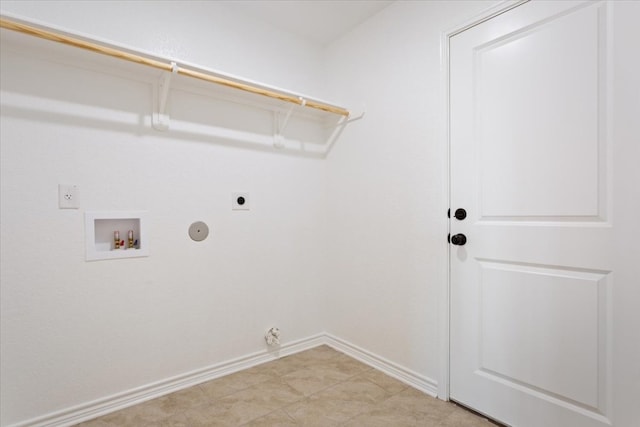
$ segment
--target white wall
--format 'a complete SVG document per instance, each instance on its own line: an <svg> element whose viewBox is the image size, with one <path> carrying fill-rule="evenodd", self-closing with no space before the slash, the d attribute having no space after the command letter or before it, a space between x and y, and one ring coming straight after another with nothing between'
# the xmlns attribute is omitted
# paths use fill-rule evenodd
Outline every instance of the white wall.
<svg viewBox="0 0 640 427"><path fill-rule="evenodd" d="M327 331L416 372L427 380L438 381L440 376L438 309L447 266L445 177L446 169L446 151L441 137L440 32L447 30L490 6L492 2L396 2L326 49L329 96L347 105L366 104L366 117L363 123L349 126L328 158L328 214L331 243L329 304L334 314L328 320Z"/></svg>
<svg viewBox="0 0 640 427"><path fill-rule="evenodd" d="M324 271L325 163L321 160L249 149L207 140L157 132L144 123L152 109L150 85L133 80L39 59L26 51L15 53L2 46L1 202L2 378L2 426L30 419L266 349L262 335L272 324L281 327L284 344L322 332ZM133 46L292 89L316 93L322 77L313 68L321 59L320 51L294 37L265 27L253 27L242 17L234 16L215 2L174 3L146 2L35 3L2 1L2 12L10 12ZM84 261L84 210L148 210L150 258L91 262ZM203 120L208 112L206 98L173 95L172 114ZM78 184L81 192L81 210L58 210L57 184ZM198 244L188 239L187 226L200 219L211 226L210 238ZM231 212L231 192L250 191L251 212Z"/></svg>

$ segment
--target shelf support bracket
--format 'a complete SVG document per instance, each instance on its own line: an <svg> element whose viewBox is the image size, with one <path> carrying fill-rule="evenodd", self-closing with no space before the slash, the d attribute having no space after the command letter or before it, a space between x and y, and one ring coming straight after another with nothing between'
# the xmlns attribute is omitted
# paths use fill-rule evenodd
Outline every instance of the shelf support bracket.
<svg viewBox="0 0 640 427"><path fill-rule="evenodd" d="M171 62L171 73L165 73L156 85L157 87L154 91L158 99L153 101L157 108L157 112L153 112L152 123L153 126L156 130L165 131L169 128L170 117L166 113L166 106L172 77L178 73L178 67L175 62Z"/></svg>
<svg viewBox="0 0 640 427"><path fill-rule="evenodd" d="M364 117L366 112L364 110L356 115L352 114L342 117L335 126L332 126L333 130L328 138L325 146L326 146L324 153L325 156L330 152L333 146L345 128L347 124L360 120Z"/></svg>
<svg viewBox="0 0 640 427"><path fill-rule="evenodd" d="M275 148L284 148L284 138L283 134L288 124L290 118L296 106L297 105L292 105L288 110L282 122L280 122L280 112L278 111L274 112L274 140L273 144ZM306 105L306 100L299 96L300 104L302 106Z"/></svg>

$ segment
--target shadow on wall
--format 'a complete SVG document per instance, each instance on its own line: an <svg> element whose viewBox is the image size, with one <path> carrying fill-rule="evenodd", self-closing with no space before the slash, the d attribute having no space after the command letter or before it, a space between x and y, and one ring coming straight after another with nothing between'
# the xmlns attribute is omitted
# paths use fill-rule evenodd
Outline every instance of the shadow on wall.
<svg viewBox="0 0 640 427"><path fill-rule="evenodd" d="M171 129L165 132L155 131L151 125L150 116L138 115L136 122L127 123L106 119L82 117L74 115L12 106L8 106L3 102L1 108L2 116L12 117L41 122L47 122L65 126L80 126L114 132L118 132L141 136L150 136L172 140L181 140L205 143L213 143L231 148L250 150L298 157L323 158L329 153L324 148L313 150L308 149L311 144L303 142L293 143L286 147L276 149L273 144L274 135L267 135L253 134L246 131L231 131L225 127L217 127L209 124L201 132ZM343 127L338 132L337 137L341 134ZM183 127L194 127L187 124ZM296 144L298 148L294 148Z"/></svg>

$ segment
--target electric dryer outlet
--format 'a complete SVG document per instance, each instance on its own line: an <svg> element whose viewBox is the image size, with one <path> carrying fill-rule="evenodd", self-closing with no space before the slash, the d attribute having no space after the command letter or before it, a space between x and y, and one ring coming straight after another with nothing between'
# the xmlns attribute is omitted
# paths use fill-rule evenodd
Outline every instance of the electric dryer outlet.
<svg viewBox="0 0 640 427"><path fill-rule="evenodd" d="M250 200L248 192L239 192L235 193L232 193L232 210L250 210Z"/></svg>

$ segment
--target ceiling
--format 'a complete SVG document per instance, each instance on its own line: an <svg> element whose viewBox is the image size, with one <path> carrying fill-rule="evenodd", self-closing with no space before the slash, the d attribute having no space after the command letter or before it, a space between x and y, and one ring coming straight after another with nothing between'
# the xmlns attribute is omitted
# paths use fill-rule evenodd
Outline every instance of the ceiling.
<svg viewBox="0 0 640 427"><path fill-rule="evenodd" d="M268 23L280 29L324 46L339 38L390 4L395 0L246 0L244 1L231 1L227 2L230 8L238 12Z"/></svg>

